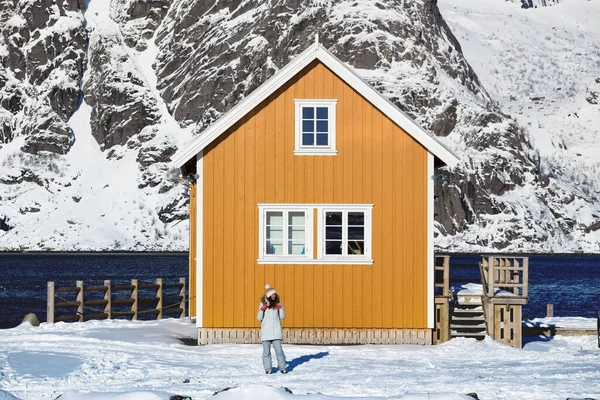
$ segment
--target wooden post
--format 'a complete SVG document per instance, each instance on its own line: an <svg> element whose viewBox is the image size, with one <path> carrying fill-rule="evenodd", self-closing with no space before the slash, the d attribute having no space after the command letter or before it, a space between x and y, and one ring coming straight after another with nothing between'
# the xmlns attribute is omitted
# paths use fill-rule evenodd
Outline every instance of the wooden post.
<svg viewBox="0 0 600 400"><path fill-rule="evenodd" d="M515 258L513 266L516 270L512 271L511 270L512 278L510 283L522 283L520 277L520 267L519 260ZM520 289L519 291L519 287L515 286L513 290L514 295L519 295Z"/></svg>
<svg viewBox="0 0 600 400"><path fill-rule="evenodd" d="M55 287L54 282L47 282L47 323L52 324L54 323L54 313L55 293Z"/></svg>
<svg viewBox="0 0 600 400"><path fill-rule="evenodd" d="M523 282L522 280L523 288L523 292L522 296L524 297L528 297L528 257L523 258Z"/></svg>
<svg viewBox="0 0 600 400"><path fill-rule="evenodd" d="M131 306L131 311L133 312L132 319L133 320L137 320L138 315L138 280L136 279L132 279L131 283L134 287L131 294L131 298L133 299L133 302Z"/></svg>
<svg viewBox="0 0 600 400"><path fill-rule="evenodd" d="M162 312L163 304L163 279L161 278L157 278L156 283L159 287L157 288L156 295L157 299L158 297L158 302L156 307L158 311L158 313L156 317L157 321L162 319L163 311Z"/></svg>
<svg viewBox="0 0 600 400"><path fill-rule="evenodd" d="M111 281L109 280L105 280L103 285L107 287L107 289L105 292L104 298L107 302L105 306L104 312L107 314L107 319L111 319Z"/></svg>
<svg viewBox="0 0 600 400"><path fill-rule="evenodd" d="M551 318L549 317L553 317L553 304L547 304L547 313L546 317Z"/></svg>
<svg viewBox="0 0 600 400"><path fill-rule="evenodd" d="M444 296L449 296L450 294L450 283L449 285L450 279L450 257L445 255L443 263L444 268L443 272L444 286Z"/></svg>
<svg viewBox="0 0 600 400"><path fill-rule="evenodd" d="M182 284L182 286L180 290L180 295L182 298L180 305L180 307L182 310L181 315L180 313L180 318L185 318L186 312L186 278L180 278L180 284Z"/></svg>
<svg viewBox="0 0 600 400"><path fill-rule="evenodd" d="M76 281L76 287L80 289L77 293L76 301L79 302L78 308L77 309L77 313L79 317L78 322L83 322L84 320L83 316L84 310L83 306L84 298L84 286L83 281Z"/></svg>
<svg viewBox="0 0 600 400"><path fill-rule="evenodd" d="M493 297L494 295L494 283L496 279L495 264L495 260L493 257L489 257L489 271L488 292L488 296Z"/></svg>

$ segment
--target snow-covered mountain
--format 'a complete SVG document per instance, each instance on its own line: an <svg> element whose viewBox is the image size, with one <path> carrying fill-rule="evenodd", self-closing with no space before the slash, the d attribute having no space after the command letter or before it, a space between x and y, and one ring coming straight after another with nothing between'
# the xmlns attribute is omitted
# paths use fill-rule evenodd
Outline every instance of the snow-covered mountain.
<svg viewBox="0 0 600 400"><path fill-rule="evenodd" d="M186 250L188 245L186 185L168 163L175 150L251 92L313 41L317 32L323 44L423 126L436 134L463 159L457 169L437 171L437 248L456 251L600 251L600 186L594 149L599 149L600 105L600 9L597 1L579 0L550 1L458 0L350 0L265 0L241 1L163 0L0 0L0 237L0 250L20 249L91 250Z"/></svg>

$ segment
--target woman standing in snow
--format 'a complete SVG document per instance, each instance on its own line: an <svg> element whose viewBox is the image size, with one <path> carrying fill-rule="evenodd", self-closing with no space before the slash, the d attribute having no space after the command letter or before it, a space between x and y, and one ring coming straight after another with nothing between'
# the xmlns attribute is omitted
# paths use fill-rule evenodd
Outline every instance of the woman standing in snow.
<svg viewBox="0 0 600 400"><path fill-rule="evenodd" d="M261 298L257 318L261 323L261 339L263 346L263 357L262 355L263 364L266 374L272 374L271 344L275 350L279 371L284 374L287 373L286 359L281 345L283 337L281 322L285 317L285 313L279 297L276 291L267 284L265 287L266 291L265 295Z"/></svg>

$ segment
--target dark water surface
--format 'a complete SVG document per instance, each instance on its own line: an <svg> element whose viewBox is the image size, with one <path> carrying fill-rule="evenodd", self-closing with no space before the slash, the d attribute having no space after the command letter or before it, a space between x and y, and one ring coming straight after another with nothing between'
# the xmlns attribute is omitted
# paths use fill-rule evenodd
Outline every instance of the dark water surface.
<svg viewBox="0 0 600 400"><path fill-rule="evenodd" d="M529 303L523 307L523 319L530 319L546 316L546 304L554 304L554 315L559 317L576 316L591 318L596 318L600 309L600 255L529 255L529 285L528 289ZM480 283L480 276L478 264L481 260L481 256L465 255L450 255L450 266L451 284L456 287L469 282Z"/></svg>
<svg viewBox="0 0 600 400"><path fill-rule="evenodd" d="M105 280L111 280L113 284L130 284L132 279L138 279L140 283L155 283L157 278L163 278L164 282L175 283L182 277L188 279L188 253L0 253L0 328L14 327L20 323L24 315L33 311L41 321L46 321L47 295L47 281L54 281L57 286L75 286L75 280L83 280L85 286L102 285Z"/></svg>
<svg viewBox="0 0 600 400"><path fill-rule="evenodd" d="M57 286L75 286L75 280L83 280L86 286L103 284L103 280L110 279L115 284L128 284L133 279L139 279L141 283L154 283L156 278L162 278L167 282L177 282L180 277L188 277L188 253L167 254L163 253L0 253L0 329L17 326L27 312L33 312L44 322L46 317L47 281L55 281ZM554 304L554 316L577 316L596 318L600 309L600 255L529 255L529 304L523 308L524 319L545 317L547 303ZM451 255L451 285L456 287L469 282L480 283L478 264L481 259L479 255Z"/></svg>

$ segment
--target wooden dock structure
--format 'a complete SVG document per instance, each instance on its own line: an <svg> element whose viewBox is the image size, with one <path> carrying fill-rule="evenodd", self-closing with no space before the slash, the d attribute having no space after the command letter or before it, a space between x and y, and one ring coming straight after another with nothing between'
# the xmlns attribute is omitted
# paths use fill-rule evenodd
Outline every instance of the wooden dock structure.
<svg viewBox="0 0 600 400"><path fill-rule="evenodd" d="M522 306L528 302L528 257L484 255L479 265L480 276L482 289L480 293L453 294L450 285L450 256L444 255L436 255L435 260L435 330L433 336L433 343L437 344L449 340L453 337L473 337L482 340L486 334L499 342L518 348L522 347Z"/></svg>
<svg viewBox="0 0 600 400"><path fill-rule="evenodd" d="M488 334L496 341L518 348L522 348L522 306L528 303L528 257L496 256L483 256L479 265L483 288L482 299Z"/></svg>

